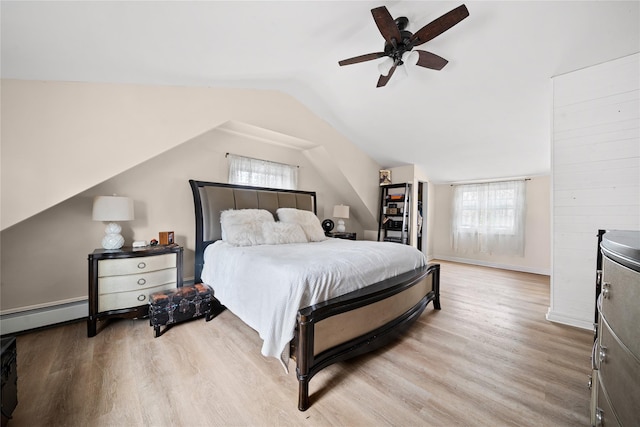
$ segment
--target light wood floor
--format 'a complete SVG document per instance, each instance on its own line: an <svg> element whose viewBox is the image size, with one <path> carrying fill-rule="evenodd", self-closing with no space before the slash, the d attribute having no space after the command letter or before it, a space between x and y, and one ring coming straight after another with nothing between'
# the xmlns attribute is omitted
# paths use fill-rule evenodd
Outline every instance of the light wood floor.
<svg viewBox="0 0 640 427"><path fill-rule="evenodd" d="M304 413L297 410L297 386L294 363L287 375L276 360L260 356L260 338L228 310L209 323L199 320L177 325L156 340L146 320L114 320L94 338L87 338L85 322L77 323L18 336L18 405L9 426L184 426L229 425L434 426L464 425L469 426L588 426L588 380L592 332L551 323L544 319L549 303L549 277L445 262L441 262L442 311L434 311L431 304L405 337L378 352L332 366L317 374L310 383L312 407Z"/></svg>

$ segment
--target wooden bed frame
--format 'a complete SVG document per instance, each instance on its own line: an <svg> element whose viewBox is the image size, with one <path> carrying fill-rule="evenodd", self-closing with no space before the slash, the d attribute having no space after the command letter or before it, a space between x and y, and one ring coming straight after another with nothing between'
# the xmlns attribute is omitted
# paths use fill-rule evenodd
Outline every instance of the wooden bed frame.
<svg viewBox="0 0 640 427"><path fill-rule="evenodd" d="M429 302L433 301L434 308L440 310L439 287L440 264L430 264L318 304L300 309L298 313L294 338L291 342L291 356L296 362L296 372L299 384L298 410L303 411L310 407L309 392L309 382L314 375L331 364L378 349L402 335L421 314ZM269 210L273 215L279 207L285 207L309 210L316 213L316 192L311 192L254 187L190 180L195 206L196 232L195 281L200 283L204 260L204 250L208 245L221 238L220 212L227 209L259 208ZM224 310L224 306L216 299L214 303L217 315Z"/></svg>

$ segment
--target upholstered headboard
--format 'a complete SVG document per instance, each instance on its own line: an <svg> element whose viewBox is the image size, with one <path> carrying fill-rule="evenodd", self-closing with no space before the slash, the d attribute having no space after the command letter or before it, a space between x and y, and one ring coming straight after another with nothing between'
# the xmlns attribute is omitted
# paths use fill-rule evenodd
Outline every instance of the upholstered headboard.
<svg viewBox="0 0 640 427"><path fill-rule="evenodd" d="M195 276L196 282L200 281L204 261L203 257L205 248L211 243L221 238L220 212L229 209L266 209L276 217L276 209L283 207L307 210L317 213L316 200L316 193L313 192L257 187L189 180L194 199L196 231Z"/></svg>

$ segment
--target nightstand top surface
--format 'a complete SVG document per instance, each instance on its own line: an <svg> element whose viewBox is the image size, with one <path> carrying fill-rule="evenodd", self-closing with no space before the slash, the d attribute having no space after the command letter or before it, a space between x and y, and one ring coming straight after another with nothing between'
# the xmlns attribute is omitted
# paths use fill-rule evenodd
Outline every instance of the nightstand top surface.
<svg viewBox="0 0 640 427"><path fill-rule="evenodd" d="M138 248L134 248L130 246L123 246L122 248L113 250L103 249L96 249L89 255L90 257L113 258L139 256L145 256L165 253L178 252L182 250L181 246L177 244L172 244L170 245L163 245L147 246Z"/></svg>

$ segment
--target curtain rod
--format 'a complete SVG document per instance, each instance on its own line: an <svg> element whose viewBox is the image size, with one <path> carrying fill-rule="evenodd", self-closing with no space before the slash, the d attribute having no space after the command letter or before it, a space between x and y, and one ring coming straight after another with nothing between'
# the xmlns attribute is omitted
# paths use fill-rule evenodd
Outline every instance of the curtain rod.
<svg viewBox="0 0 640 427"><path fill-rule="evenodd" d="M291 165L286 163L278 162L273 162L275 161L261 159L244 156L239 155L227 152L225 155L225 159L226 158L230 155L238 157L242 157L247 159L256 160L260 161L273 163L288 166L293 166L297 168L301 168L300 167L299 165Z"/></svg>
<svg viewBox="0 0 640 427"><path fill-rule="evenodd" d="M520 181L529 181L532 179L530 178L519 178L515 179L502 179L496 180L478 181L474 181L455 183L449 185L451 186L463 185L480 184L484 184L501 182Z"/></svg>

